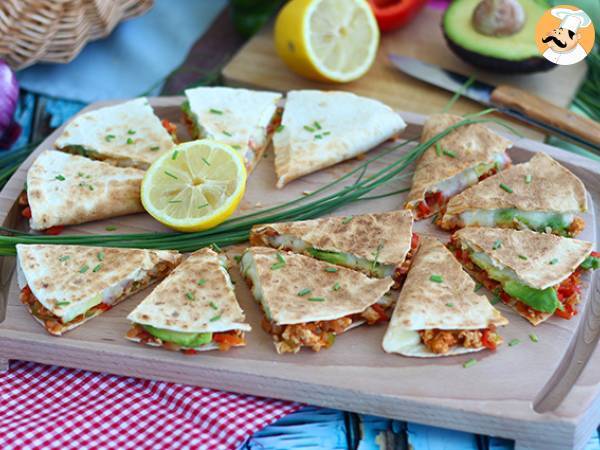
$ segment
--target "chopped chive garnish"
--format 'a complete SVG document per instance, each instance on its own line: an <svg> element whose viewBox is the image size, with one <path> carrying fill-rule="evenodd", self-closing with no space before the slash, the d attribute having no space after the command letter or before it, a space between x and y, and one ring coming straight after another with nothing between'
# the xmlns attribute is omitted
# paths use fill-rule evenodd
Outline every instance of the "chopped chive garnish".
<svg viewBox="0 0 600 450"><path fill-rule="evenodd" d="M453 152L445 149L441 152L443 152L443 154L447 156L452 158L456 158L456 154Z"/></svg>
<svg viewBox="0 0 600 450"><path fill-rule="evenodd" d="M495 250L496 250L501 247L502 244L500 240L496 240L493 244L492 249Z"/></svg>
<svg viewBox="0 0 600 450"><path fill-rule="evenodd" d="M513 193L513 191L510 187L503 183L501 183L499 184L500 188L509 193Z"/></svg>
<svg viewBox="0 0 600 450"><path fill-rule="evenodd" d="M175 150L172 155L172 159L171 157L172 160L176 160L177 156L178 156L179 152L178 150Z"/></svg>
<svg viewBox="0 0 600 450"><path fill-rule="evenodd" d="M218 307L212 300L209 304L210 307L215 310L218 310Z"/></svg>
<svg viewBox="0 0 600 450"><path fill-rule="evenodd" d="M493 297L491 301L491 304L494 305L500 302L501 300L501 298L499 294L499 288L498 288L493 291Z"/></svg>
<svg viewBox="0 0 600 450"><path fill-rule="evenodd" d="M90 267L86 264L84 265L79 269L79 273L83 273L87 272L87 271L89 268Z"/></svg>
<svg viewBox="0 0 600 450"><path fill-rule="evenodd" d="M331 134L331 132L329 131L325 131L321 134L324 136L327 136Z"/></svg>
<svg viewBox="0 0 600 450"><path fill-rule="evenodd" d="M315 302L321 302L325 301L325 298L321 297L312 297L308 298L308 301Z"/></svg>
<svg viewBox="0 0 600 450"><path fill-rule="evenodd" d="M240 150L241 148L241 146L237 144L233 145L231 145L231 147L237 150Z"/></svg>
<svg viewBox="0 0 600 450"><path fill-rule="evenodd" d="M526 184L530 184L532 180L532 176L529 174L525 176L525 182Z"/></svg>
<svg viewBox="0 0 600 450"><path fill-rule="evenodd" d="M314 139L322 139L323 136L320 134L316 134L314 137Z"/></svg>
<svg viewBox="0 0 600 450"><path fill-rule="evenodd" d="M311 132L311 133L315 131L315 129L314 128L307 125L306 124L303 128L307 131Z"/></svg>
<svg viewBox="0 0 600 450"><path fill-rule="evenodd" d="M102 265L103 264L97 264L92 270L92 272L96 273L97 272L101 269Z"/></svg>
<svg viewBox="0 0 600 450"><path fill-rule="evenodd" d="M210 319L210 322L218 321L221 317L221 315L217 315L219 316L215 316Z"/></svg>
<svg viewBox="0 0 600 450"><path fill-rule="evenodd" d="M240 263L242 258L240 255L236 255L235 254L234 259L237 263Z"/></svg>
<svg viewBox="0 0 600 450"><path fill-rule="evenodd" d="M205 279L201 279L197 281L197 285L202 286L204 286L206 284L206 280Z"/></svg>
<svg viewBox="0 0 600 450"><path fill-rule="evenodd" d="M94 189L93 185L89 184L91 185L88 185L88 189L91 191L95 190Z"/></svg>
<svg viewBox="0 0 600 450"><path fill-rule="evenodd" d="M204 203L206 204L200 205L199 204L198 209L201 209L206 207L210 205L208 203Z"/></svg>
<svg viewBox="0 0 600 450"><path fill-rule="evenodd" d="M157 151L161 148L158 146L154 146L149 148L151 149L149 150L153 151Z"/></svg>
<svg viewBox="0 0 600 450"><path fill-rule="evenodd" d="M173 174L172 173L168 171L164 171L164 174L174 179L178 179L178 177Z"/></svg>
<svg viewBox="0 0 600 450"><path fill-rule="evenodd" d="M116 228L118 227L110 225L112 226L109 226L105 227L105 230L108 231L114 231L118 229Z"/></svg>
<svg viewBox="0 0 600 450"><path fill-rule="evenodd" d="M308 288L305 288L298 291L297 295L300 296L304 296L309 294L313 291L312 290Z"/></svg>
<svg viewBox="0 0 600 450"><path fill-rule="evenodd" d="M383 247L383 242L381 242L378 246L375 252L373 253L374 259L371 263L370 270L371 273L373 273L378 265L378 261L380 253Z"/></svg>
<svg viewBox="0 0 600 450"><path fill-rule="evenodd" d="M528 335L530 336L529 337L531 341L535 343L539 342L539 339L536 334L532 333Z"/></svg>
<svg viewBox="0 0 600 450"><path fill-rule="evenodd" d="M526 260L528 259L527 256L523 255L520 255L519 253L518 257L519 259Z"/></svg>
<svg viewBox="0 0 600 450"><path fill-rule="evenodd" d="M171 200L166 203L173 204L182 203L182 200Z"/></svg>
<svg viewBox="0 0 600 450"><path fill-rule="evenodd" d="M473 358L472 358L463 363L463 368L469 368L475 365L477 362L478 361Z"/></svg>
<svg viewBox="0 0 600 450"><path fill-rule="evenodd" d="M60 306L66 306L70 304L70 302L68 301L58 301L57 303L56 301L56 306L62 307Z"/></svg>
<svg viewBox="0 0 600 450"><path fill-rule="evenodd" d="M103 251L101 251L97 253L97 258L99 261L103 261L105 255Z"/></svg>
<svg viewBox="0 0 600 450"><path fill-rule="evenodd" d="M554 265L558 263L559 259L558 261L558 258L553 258L553 259L549 261L550 266L551 265Z"/></svg>
<svg viewBox="0 0 600 450"><path fill-rule="evenodd" d="M521 342L520 341L519 339L512 339L508 344L509 347L512 347L517 345Z"/></svg>
<svg viewBox="0 0 600 450"><path fill-rule="evenodd" d="M279 253L277 253L277 258L279 262L285 264L286 261L284 257Z"/></svg>
<svg viewBox="0 0 600 450"><path fill-rule="evenodd" d="M212 243L211 246L212 249L217 253L221 253L222 251L221 247L216 243Z"/></svg>
<svg viewBox="0 0 600 450"><path fill-rule="evenodd" d="M341 287L339 283L340 282L336 282L333 286L333 288L331 288L335 291L338 291Z"/></svg>
<svg viewBox="0 0 600 450"><path fill-rule="evenodd" d="M443 277L440 275L431 275L430 277L430 281L438 283L442 283L443 281Z"/></svg>
<svg viewBox="0 0 600 450"><path fill-rule="evenodd" d="M194 300L194 296L192 292L187 292L185 295L188 300Z"/></svg>
<svg viewBox="0 0 600 450"><path fill-rule="evenodd" d="M60 262L63 262L68 260L69 258L70 260L70 256L66 255L62 256L61 256L58 258Z"/></svg>
<svg viewBox="0 0 600 450"><path fill-rule="evenodd" d="M341 223L344 224L346 224L350 222L353 218L353 216L348 216L344 218Z"/></svg>
<svg viewBox="0 0 600 450"><path fill-rule="evenodd" d="M314 125L314 126L317 130L321 130L322 128L319 122L315 121L313 125Z"/></svg>
<svg viewBox="0 0 600 450"><path fill-rule="evenodd" d="M476 283L476 288L475 286L474 292L476 292L480 290L483 286L481 283Z"/></svg>
<svg viewBox="0 0 600 450"><path fill-rule="evenodd" d="M62 175L58 175L54 178L57 180L61 181L65 181L66 178Z"/></svg>
<svg viewBox="0 0 600 450"><path fill-rule="evenodd" d="M203 157L201 158L204 163L208 166L210 166L211 165L206 158Z"/></svg>
<svg viewBox="0 0 600 450"><path fill-rule="evenodd" d="M209 112L213 114L223 115L223 111L216 109L212 108L208 110L210 111Z"/></svg>
<svg viewBox="0 0 600 450"><path fill-rule="evenodd" d="M130 145L134 143L134 140L131 138L128 138L126 142L129 146Z"/></svg>
<svg viewBox="0 0 600 450"><path fill-rule="evenodd" d="M447 305L446 306L451 308L454 307L454 304L450 302L445 304Z"/></svg>
<svg viewBox="0 0 600 450"><path fill-rule="evenodd" d="M436 221L438 217L438 213L436 213L432 216L431 223L435 223L435 221Z"/></svg>
<svg viewBox="0 0 600 450"><path fill-rule="evenodd" d="M116 136L112 134L109 134L105 136L105 140L108 142L109 142L116 138Z"/></svg>
<svg viewBox="0 0 600 450"><path fill-rule="evenodd" d="M276 132L278 133L284 130L285 126L284 125L280 125L276 128Z"/></svg>
<svg viewBox="0 0 600 450"><path fill-rule="evenodd" d="M439 156L441 156L441 146L438 141L438 143L435 144L436 155Z"/></svg>
<svg viewBox="0 0 600 450"><path fill-rule="evenodd" d="M334 267L327 267L323 270L326 272L334 273L338 271L338 269Z"/></svg>
<svg viewBox="0 0 600 450"><path fill-rule="evenodd" d="M283 268L285 265L285 263L279 262L280 263L275 263L271 265L271 270L277 270Z"/></svg>
<svg viewBox="0 0 600 450"><path fill-rule="evenodd" d="M136 131L131 129L130 128L127 132L127 134L132 135L136 134Z"/></svg>
<svg viewBox="0 0 600 450"><path fill-rule="evenodd" d="M222 133L227 136L230 137L232 137L232 134L229 132L225 130L223 130Z"/></svg>

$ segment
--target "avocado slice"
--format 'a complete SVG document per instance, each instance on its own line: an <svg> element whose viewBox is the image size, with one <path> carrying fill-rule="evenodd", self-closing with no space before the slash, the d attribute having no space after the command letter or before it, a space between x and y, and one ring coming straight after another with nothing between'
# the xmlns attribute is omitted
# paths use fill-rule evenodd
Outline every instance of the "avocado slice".
<svg viewBox="0 0 600 450"><path fill-rule="evenodd" d="M443 17L442 26L445 38L451 50L465 61L475 66L496 72L509 73L526 73L549 70L557 66L541 56L536 45L535 36L536 25L548 7L543 0L518 0L525 12L525 25L517 32L508 36L490 36L480 33L474 26L472 20L474 11L481 0L454 0L447 9Z"/></svg>
<svg viewBox="0 0 600 450"><path fill-rule="evenodd" d="M212 333L193 333L181 332L163 329L147 325L141 325L150 334L164 342L170 342L184 347L193 348L210 343L212 340Z"/></svg>
<svg viewBox="0 0 600 450"><path fill-rule="evenodd" d="M535 310L547 313L554 313L556 309L563 309L561 304L558 299L555 288L550 287L543 290L532 288L512 280L503 283L503 290L513 297L517 298L524 303L528 305Z"/></svg>
<svg viewBox="0 0 600 450"><path fill-rule="evenodd" d="M379 278L384 278L393 274L394 266L390 265L385 265L364 259L353 257L345 253L320 250L315 248L310 248L307 251L312 257L337 265L354 269L360 269L366 271Z"/></svg>

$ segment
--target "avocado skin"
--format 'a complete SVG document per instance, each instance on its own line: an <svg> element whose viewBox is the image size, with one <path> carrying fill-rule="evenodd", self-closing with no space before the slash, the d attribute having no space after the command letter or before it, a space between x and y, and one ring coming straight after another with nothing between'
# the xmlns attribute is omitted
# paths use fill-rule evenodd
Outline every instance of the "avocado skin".
<svg viewBox="0 0 600 450"><path fill-rule="evenodd" d="M444 30L444 36L449 47L456 55L466 62L480 68L499 73L510 74L524 74L550 70L558 66L542 57L533 57L517 61L508 60L484 55L466 49L452 41Z"/></svg>

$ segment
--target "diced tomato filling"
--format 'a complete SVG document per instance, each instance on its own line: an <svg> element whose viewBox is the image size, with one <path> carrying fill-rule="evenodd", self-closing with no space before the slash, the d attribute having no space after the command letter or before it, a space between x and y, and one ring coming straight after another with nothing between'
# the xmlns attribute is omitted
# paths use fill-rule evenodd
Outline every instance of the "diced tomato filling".
<svg viewBox="0 0 600 450"><path fill-rule="evenodd" d="M45 229L44 232L47 235L57 235L61 234L64 229L64 226L62 225L58 225Z"/></svg>
<svg viewBox="0 0 600 450"><path fill-rule="evenodd" d="M24 208L21 213L24 218L30 219L32 216L31 210L29 206L28 206Z"/></svg>
<svg viewBox="0 0 600 450"><path fill-rule="evenodd" d="M438 329L420 330L419 334L421 338L421 342L432 352L436 354L445 354L455 347L473 348L475 349L484 347L494 351L498 343L502 341L500 337L496 332L495 325L489 327L484 329L468 330L442 330Z"/></svg>
<svg viewBox="0 0 600 450"><path fill-rule="evenodd" d="M235 346L245 345L245 339L243 334L238 330L233 330L225 332L213 333L213 337L212 340L219 345L219 350L226 351Z"/></svg>
<svg viewBox="0 0 600 450"><path fill-rule="evenodd" d="M171 122L167 119L162 119L161 122L162 125L173 138L177 137L176 136L177 129L177 125Z"/></svg>
<svg viewBox="0 0 600 450"><path fill-rule="evenodd" d="M433 211L438 210L444 205L445 201L443 194L440 190L436 192L427 192L425 195L425 199L417 204L417 219L421 219L426 217L432 213Z"/></svg>
<svg viewBox="0 0 600 450"><path fill-rule="evenodd" d="M271 134L276 131L277 128L281 125L282 117L282 109L278 108L271 122L268 126L267 129L267 134Z"/></svg>
<svg viewBox="0 0 600 450"><path fill-rule="evenodd" d="M412 233L411 245L410 249L407 254L403 263L398 267L395 270L393 278L395 282L394 288L400 290L409 270L415 253L418 247L420 238L418 234Z"/></svg>
<svg viewBox="0 0 600 450"><path fill-rule="evenodd" d="M567 235L572 237L576 236L584 230L585 226L585 220L580 217L575 217L569 226L567 230Z"/></svg>
<svg viewBox="0 0 600 450"><path fill-rule="evenodd" d="M28 219L31 219L32 215L31 209L28 202L28 197L26 192L23 192L20 196L18 201L19 205L24 206L24 208L21 212L22 216ZM49 235L56 235L60 234L64 230L64 226L58 225L59 226L54 226L44 230L44 234Z"/></svg>

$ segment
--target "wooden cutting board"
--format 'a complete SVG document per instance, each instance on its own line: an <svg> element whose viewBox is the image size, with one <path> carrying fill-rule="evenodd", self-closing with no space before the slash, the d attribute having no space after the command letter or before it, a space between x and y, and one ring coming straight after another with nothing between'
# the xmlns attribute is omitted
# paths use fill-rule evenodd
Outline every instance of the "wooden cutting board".
<svg viewBox="0 0 600 450"><path fill-rule="evenodd" d="M273 38L273 25L269 25L254 37L240 50L223 70L224 81L229 85L286 91L293 89L343 89L381 100L395 109L427 114L441 111L452 97L451 93L415 79L398 71L388 62L387 55L393 53L414 57L466 75L475 75L477 79L494 84L510 84L536 94L557 105L567 107L571 102L586 73L587 66L584 62L570 66L560 66L550 71L531 75L503 76L473 68L454 55L446 45L440 25L443 12L438 9L426 8L415 20L406 27L394 32L383 35L376 62L369 72L360 80L344 85L322 83L307 80L290 71L275 53ZM451 111L462 114L480 111L483 106L467 99L460 99ZM544 135L521 125L520 130L529 137L541 139Z"/></svg>

